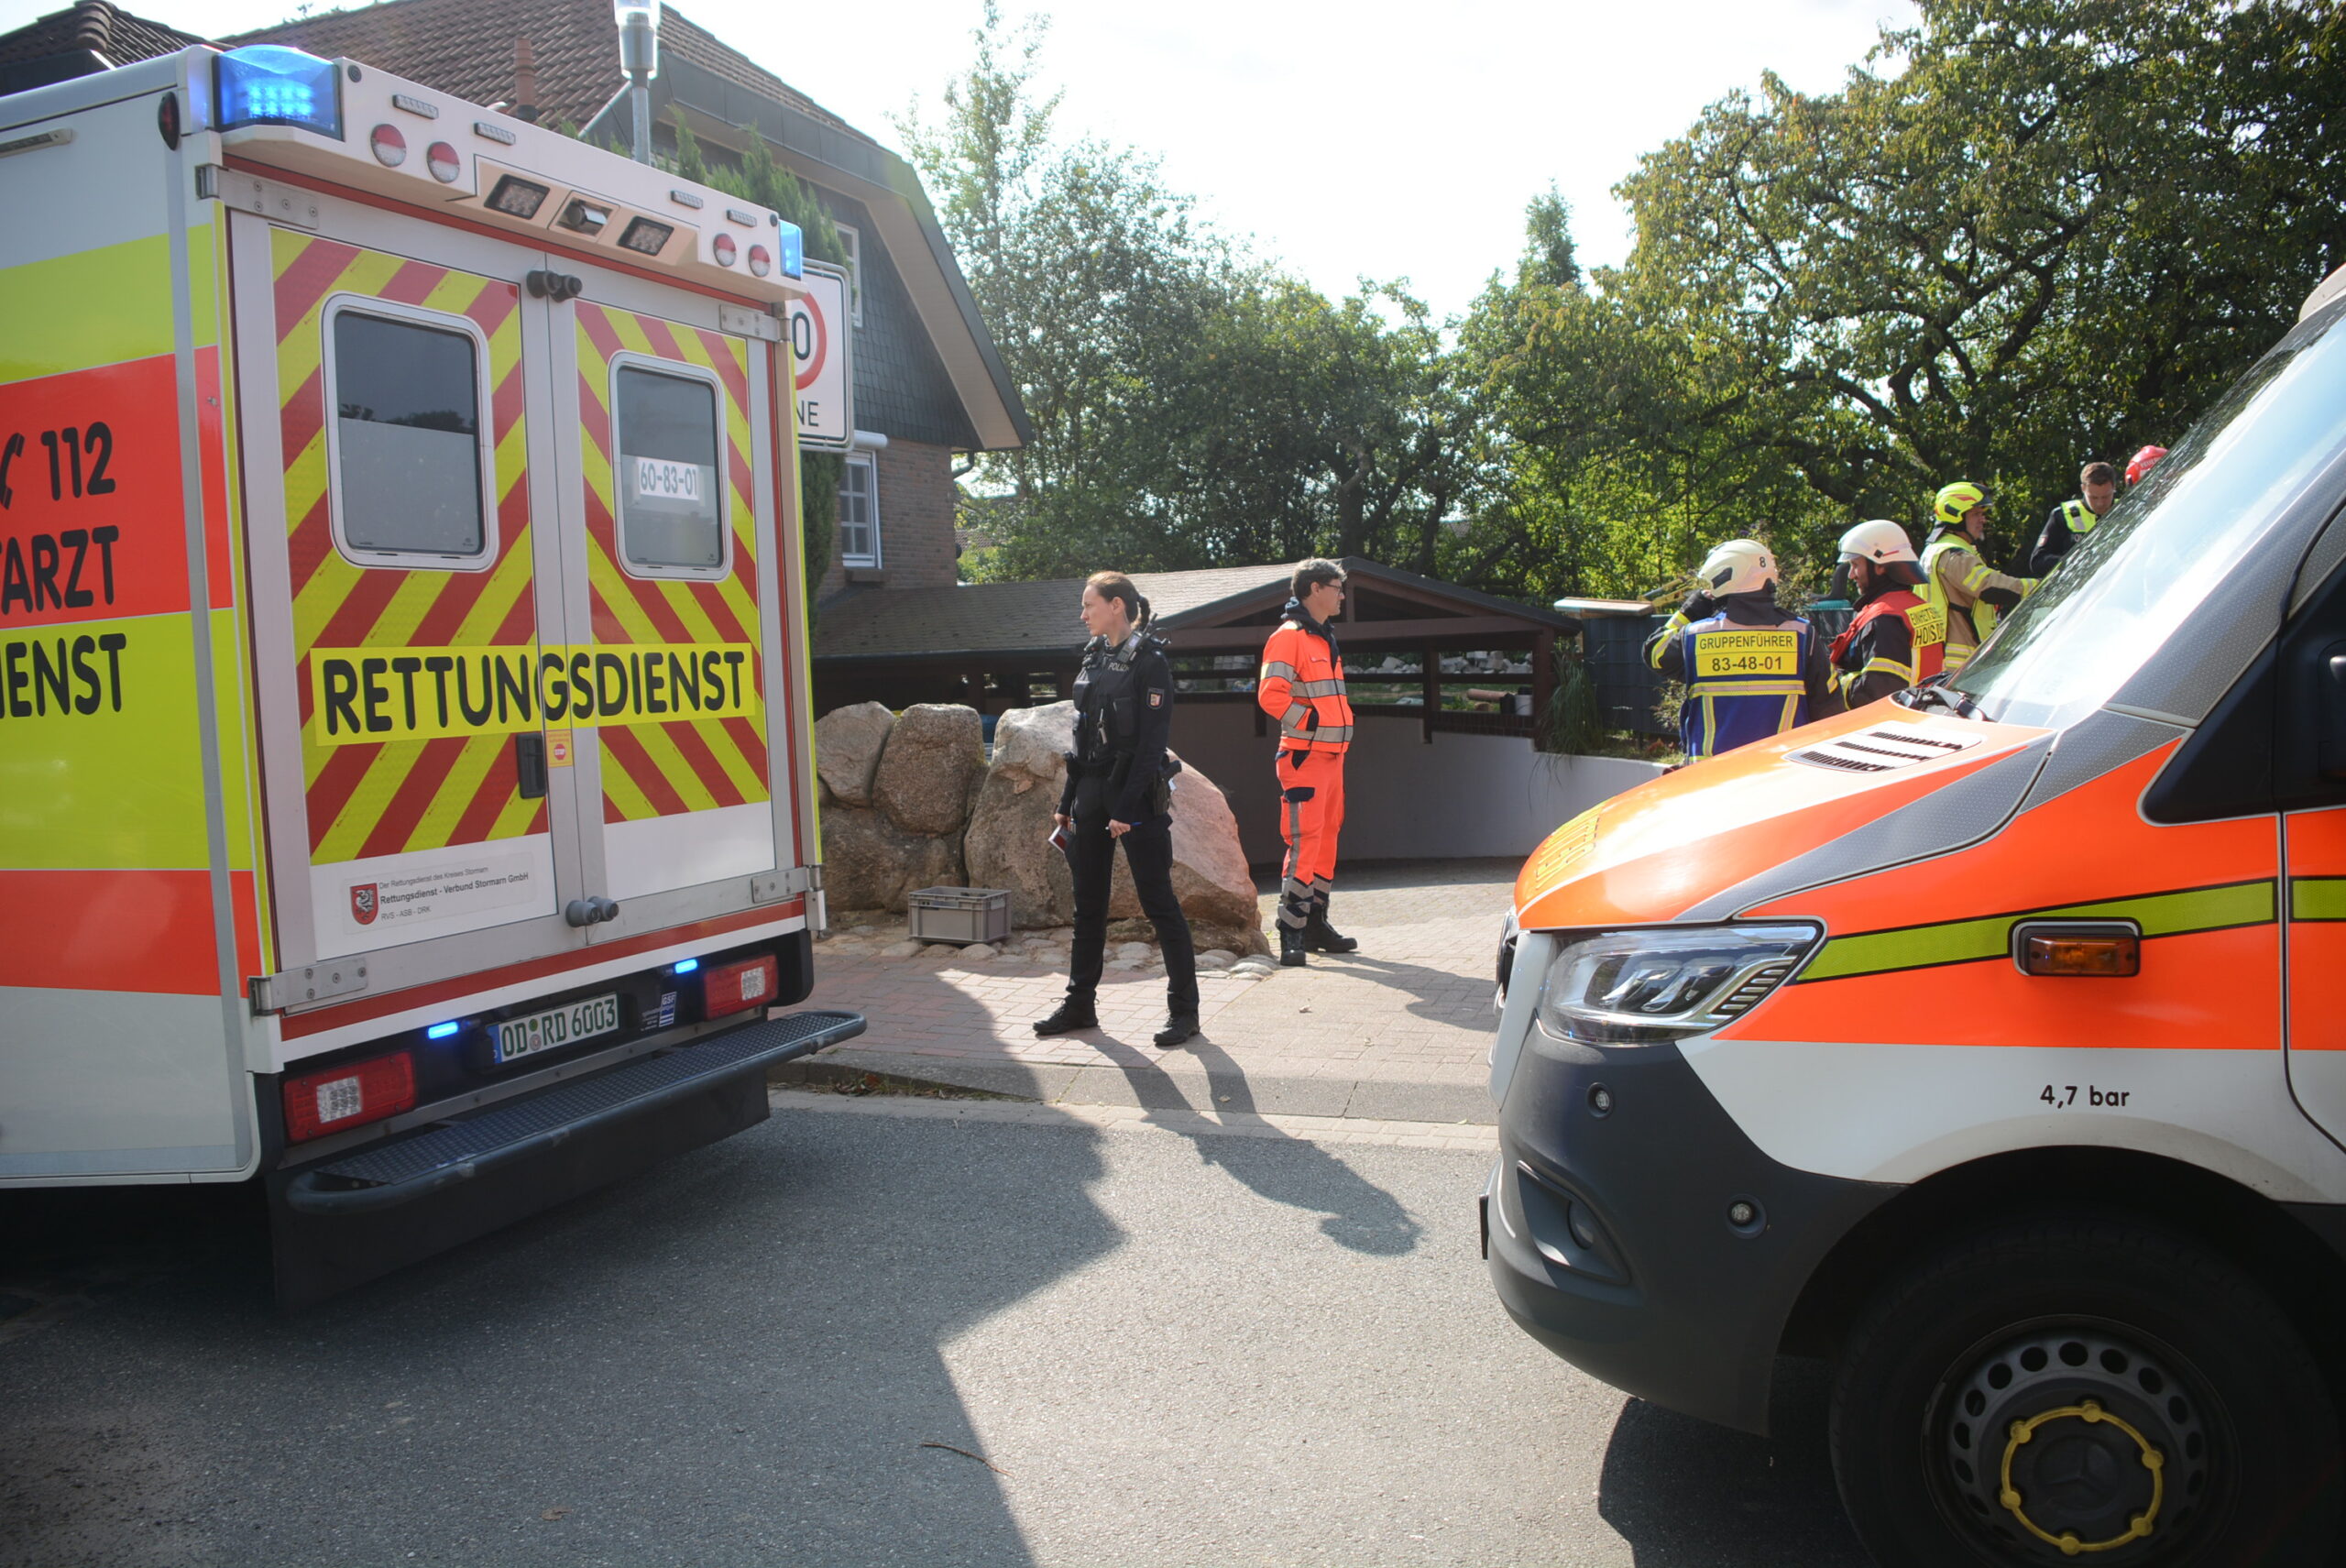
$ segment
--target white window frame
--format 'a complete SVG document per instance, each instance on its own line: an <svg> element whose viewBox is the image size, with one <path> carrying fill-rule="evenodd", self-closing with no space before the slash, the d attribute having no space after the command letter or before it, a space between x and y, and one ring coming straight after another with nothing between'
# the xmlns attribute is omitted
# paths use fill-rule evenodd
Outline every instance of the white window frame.
<svg viewBox="0 0 2346 1568"><path fill-rule="evenodd" d="M729 468L730 447L728 428L730 411L727 389L714 371L699 365L632 350L623 350L612 356L608 367L607 406L609 411L611 506L617 564L624 575L641 580L722 581L732 576L734 549L731 482ZM716 447L720 559L714 567L649 565L632 560L627 546L627 521L621 491L622 432L620 426L619 374L630 367L701 383L710 388L717 421Z"/></svg>
<svg viewBox="0 0 2346 1568"><path fill-rule="evenodd" d="M868 554L850 554L846 547L844 533L845 521L842 516L834 525L840 531L840 559L842 566L877 569L882 565L884 556L876 459L870 453L851 452L844 455L841 489L843 496L847 488L844 481L848 473L859 467L868 474L867 496L870 507L869 526L872 548Z"/></svg>
<svg viewBox="0 0 2346 1568"><path fill-rule="evenodd" d="M834 226L841 239L847 254L846 265L850 322L853 326L860 327L863 324L863 307L861 268L861 232L853 225L834 220Z"/></svg>
<svg viewBox="0 0 2346 1568"><path fill-rule="evenodd" d="M497 498L496 447L488 345L485 332L471 318L351 291L331 295L320 314L330 530L336 553L361 568L417 569L454 572L485 572L496 566L502 556ZM380 550L355 545L347 536L341 475L340 426L335 327L342 315L353 313L464 334L474 345L477 466L481 485L482 547L477 554L456 555L422 552Z"/></svg>

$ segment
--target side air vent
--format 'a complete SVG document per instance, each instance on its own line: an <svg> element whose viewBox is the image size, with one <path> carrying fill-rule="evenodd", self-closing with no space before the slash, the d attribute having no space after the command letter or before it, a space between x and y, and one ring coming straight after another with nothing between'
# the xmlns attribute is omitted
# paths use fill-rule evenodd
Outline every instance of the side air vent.
<svg viewBox="0 0 2346 1568"><path fill-rule="evenodd" d="M1905 728L1880 728L1843 737L1789 753L1791 761L1847 773L1874 773L1935 760L1970 749L1981 741L1977 736L1919 733Z"/></svg>

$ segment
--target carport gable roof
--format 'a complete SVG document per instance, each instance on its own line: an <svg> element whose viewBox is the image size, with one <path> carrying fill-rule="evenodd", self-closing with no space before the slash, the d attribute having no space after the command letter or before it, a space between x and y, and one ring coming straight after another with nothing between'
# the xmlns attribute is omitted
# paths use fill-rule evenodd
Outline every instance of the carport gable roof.
<svg viewBox="0 0 2346 1568"><path fill-rule="evenodd" d="M930 663L985 663L1014 657L1071 663L1085 639L1077 614L1083 581L1073 578L863 592L825 609L818 624L814 659L825 665ZM1349 644L1390 646L1465 639L1505 642L1577 630L1571 618L1356 557L1342 562L1356 594L1402 613L1339 621L1340 637ZM1132 575L1177 652L1235 651L1257 647L1287 599L1294 563Z"/></svg>

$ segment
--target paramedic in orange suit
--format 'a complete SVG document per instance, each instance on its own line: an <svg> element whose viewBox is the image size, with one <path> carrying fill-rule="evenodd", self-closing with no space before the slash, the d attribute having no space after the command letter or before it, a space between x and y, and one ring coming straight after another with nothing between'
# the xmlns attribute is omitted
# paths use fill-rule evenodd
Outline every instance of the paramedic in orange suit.
<svg viewBox="0 0 2346 1568"><path fill-rule="evenodd" d="M1257 704L1280 725L1275 769L1281 794L1281 833L1287 848L1277 922L1282 966L1305 964L1307 949L1336 953L1354 951L1359 943L1338 933L1329 922L1330 894L1343 810L1343 765L1354 728L1332 622L1343 602L1345 576L1332 561L1313 558L1296 566L1281 620L1266 643L1257 685Z"/></svg>

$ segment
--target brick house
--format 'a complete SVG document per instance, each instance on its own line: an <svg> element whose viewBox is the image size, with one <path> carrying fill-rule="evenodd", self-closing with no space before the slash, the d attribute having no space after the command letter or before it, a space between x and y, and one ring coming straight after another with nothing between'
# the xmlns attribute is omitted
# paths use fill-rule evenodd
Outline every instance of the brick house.
<svg viewBox="0 0 2346 1568"><path fill-rule="evenodd" d="M711 162L733 162L760 136L773 159L813 187L850 247L857 442L846 460L831 564L818 589L818 604L869 587L928 588L958 582L954 466L959 454L1020 446L1032 435L1023 407L915 171L904 160L679 14L663 6L660 73L652 85L655 155L674 155L673 117L683 116ZM384 4L301 18L218 41L221 48L275 42L325 58L347 56L478 103L626 147L633 134L609 0L386 0ZM203 39L119 10L106 0L82 0L0 38L0 91L15 91L179 49Z"/></svg>

